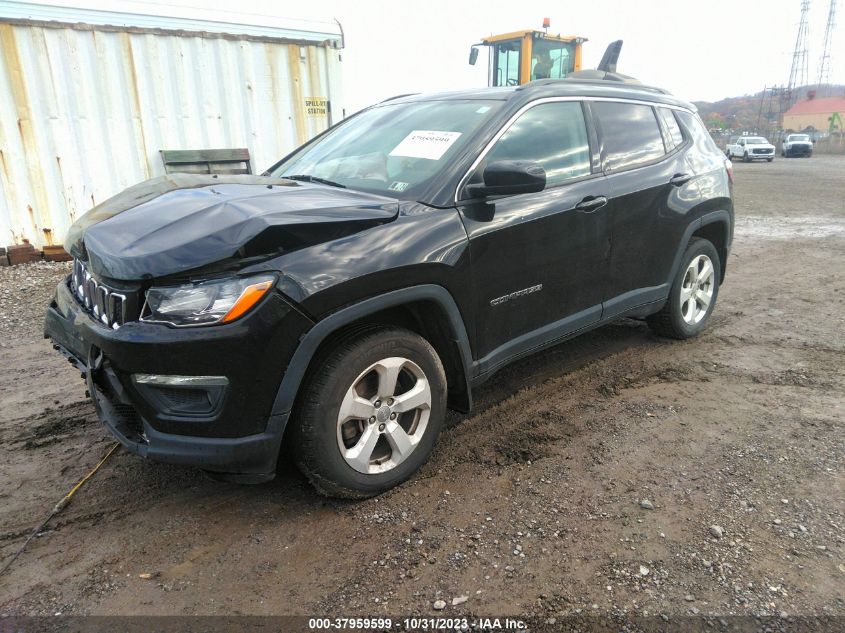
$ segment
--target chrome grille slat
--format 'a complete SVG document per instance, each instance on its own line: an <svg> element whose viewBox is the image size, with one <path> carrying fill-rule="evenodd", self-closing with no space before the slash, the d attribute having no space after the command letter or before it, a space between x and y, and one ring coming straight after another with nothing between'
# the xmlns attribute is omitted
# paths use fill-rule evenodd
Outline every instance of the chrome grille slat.
<svg viewBox="0 0 845 633"><path fill-rule="evenodd" d="M116 291L97 281L88 271L84 262L74 259L71 281L71 290L80 304L100 322L113 329L117 329L127 321L127 295Z"/></svg>

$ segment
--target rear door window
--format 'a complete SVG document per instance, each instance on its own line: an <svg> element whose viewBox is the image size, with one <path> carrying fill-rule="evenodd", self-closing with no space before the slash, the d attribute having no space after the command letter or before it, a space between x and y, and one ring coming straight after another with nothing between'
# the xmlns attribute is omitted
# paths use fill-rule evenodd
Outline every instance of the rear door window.
<svg viewBox="0 0 845 633"><path fill-rule="evenodd" d="M551 102L532 107L520 116L499 139L486 156L486 163L502 160L524 160L538 163L546 170L547 186L553 186L574 178L590 174L590 151L582 105L578 102Z"/></svg>
<svg viewBox="0 0 845 633"><path fill-rule="evenodd" d="M615 172L640 166L658 159L665 155L665 149L662 134L652 106L629 103L596 101L591 103L591 107L597 120L602 135L605 158L605 172Z"/></svg>

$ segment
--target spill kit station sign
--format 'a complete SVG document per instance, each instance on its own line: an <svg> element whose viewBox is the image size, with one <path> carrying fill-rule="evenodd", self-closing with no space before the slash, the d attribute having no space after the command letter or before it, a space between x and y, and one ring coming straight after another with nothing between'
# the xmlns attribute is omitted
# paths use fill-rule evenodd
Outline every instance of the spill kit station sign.
<svg viewBox="0 0 845 633"><path fill-rule="evenodd" d="M328 100L323 97L307 97L304 99L305 111L307 116L326 116L328 113Z"/></svg>

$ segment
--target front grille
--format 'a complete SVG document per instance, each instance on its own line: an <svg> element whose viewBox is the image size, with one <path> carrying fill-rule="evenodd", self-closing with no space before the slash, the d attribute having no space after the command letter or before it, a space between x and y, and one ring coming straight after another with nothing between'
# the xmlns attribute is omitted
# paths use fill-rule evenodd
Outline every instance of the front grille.
<svg viewBox="0 0 845 633"><path fill-rule="evenodd" d="M762 148L758 148L760 149L754 149L751 151L755 154L768 154L773 153L774 150L770 149Z"/></svg>
<svg viewBox="0 0 845 633"><path fill-rule="evenodd" d="M96 319L108 327L116 330L128 320L128 308L127 293L119 292L99 282L90 274L85 263L78 259L74 259L71 286L72 292L83 307Z"/></svg>

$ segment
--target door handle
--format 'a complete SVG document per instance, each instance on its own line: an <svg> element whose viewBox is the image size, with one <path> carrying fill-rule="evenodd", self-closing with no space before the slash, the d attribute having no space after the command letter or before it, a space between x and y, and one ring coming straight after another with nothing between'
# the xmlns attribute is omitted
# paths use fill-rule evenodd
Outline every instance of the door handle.
<svg viewBox="0 0 845 633"><path fill-rule="evenodd" d="M669 181L670 184L676 186L680 186L690 181L692 177L690 174L682 173L676 173Z"/></svg>
<svg viewBox="0 0 845 633"><path fill-rule="evenodd" d="M609 200L604 196L588 196L574 206L576 210L583 213L591 213L605 206Z"/></svg>

